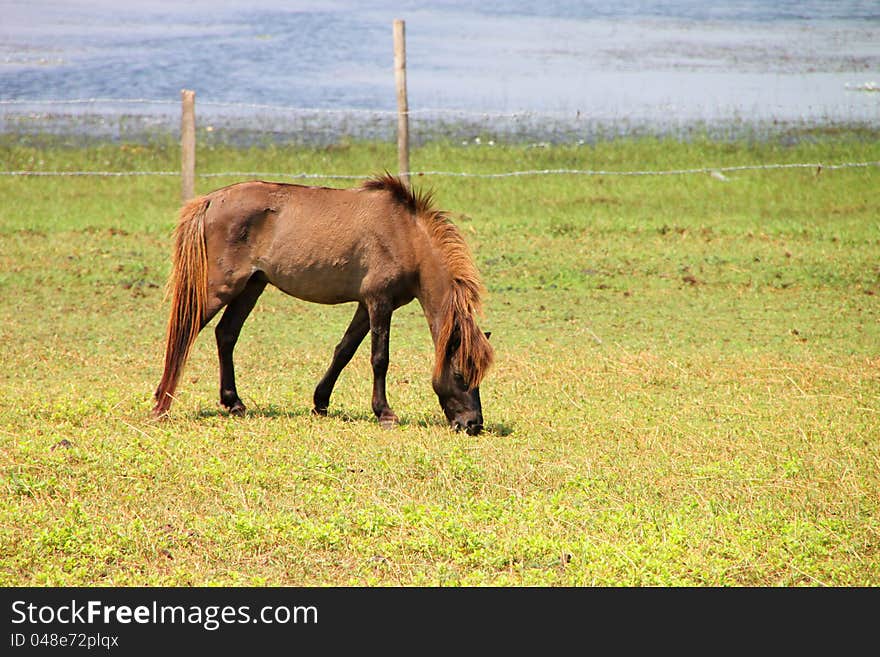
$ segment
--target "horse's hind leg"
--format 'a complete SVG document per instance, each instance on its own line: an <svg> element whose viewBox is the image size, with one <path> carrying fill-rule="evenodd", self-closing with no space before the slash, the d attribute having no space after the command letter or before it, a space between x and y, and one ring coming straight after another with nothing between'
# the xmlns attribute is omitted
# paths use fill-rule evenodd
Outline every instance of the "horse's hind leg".
<svg viewBox="0 0 880 657"><path fill-rule="evenodd" d="M244 415L246 408L237 394L233 358L233 351L243 325L266 286L267 281L262 274L256 274L249 279L241 293L230 301L215 329L220 369L220 403L233 415Z"/></svg>
<svg viewBox="0 0 880 657"><path fill-rule="evenodd" d="M363 304L358 304L356 311L343 337L335 349L332 361L328 369L316 387L313 398L314 404L313 413L319 415L326 415L331 394L340 373L350 361L359 346L370 329L369 315L366 308Z"/></svg>

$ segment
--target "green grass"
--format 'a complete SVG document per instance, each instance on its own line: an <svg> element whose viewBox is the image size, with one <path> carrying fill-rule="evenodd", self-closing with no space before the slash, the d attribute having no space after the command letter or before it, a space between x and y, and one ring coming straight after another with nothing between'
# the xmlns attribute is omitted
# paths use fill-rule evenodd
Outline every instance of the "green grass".
<svg viewBox="0 0 880 657"><path fill-rule="evenodd" d="M403 422L395 431L380 430L369 408L370 376L366 344L340 378L327 419L309 416L311 393L354 309L305 304L269 289L245 326L236 354L239 389L251 413L231 419L217 409L217 365L211 330L197 341L169 422L150 421L151 395L160 374L167 306L162 298L181 183L176 177L0 177L0 299L0 368L0 585L250 585L877 586L880 580L880 167L836 170L795 169L731 172L725 182L708 175L634 177L562 175L485 179L426 176L415 183L434 187L437 205L450 211L470 244L489 290L482 328L491 330L498 361L481 389L488 431L476 438L450 432L430 387L431 341L417 303L397 311L392 329L389 399ZM480 172L554 168L652 170L799 162L880 161L878 134L843 131L767 141L622 140L577 147L427 145L411 154L415 169ZM198 152L198 172L248 171L362 174L395 168L394 145L346 143L328 149L207 147ZM66 146L56 143L26 145L6 136L0 143L6 170L176 170L179 156L174 144ZM237 180L221 177L197 179L200 193Z"/></svg>

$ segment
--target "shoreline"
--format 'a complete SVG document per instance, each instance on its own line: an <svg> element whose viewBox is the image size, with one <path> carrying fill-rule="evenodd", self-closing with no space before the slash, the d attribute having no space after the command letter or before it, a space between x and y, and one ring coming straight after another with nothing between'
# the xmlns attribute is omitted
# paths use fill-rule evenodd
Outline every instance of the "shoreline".
<svg viewBox="0 0 880 657"><path fill-rule="evenodd" d="M417 147L438 140L466 144L586 145L626 138L670 138L683 141L704 138L720 141L791 139L801 135L826 132L874 132L880 129L878 121L869 119L749 119L737 116L714 119L648 119L637 117L599 117L573 112L456 112L441 110L413 111L409 119L410 144ZM386 111L291 109L287 113L242 115L206 111L196 108L196 127L199 143L243 147L278 145L329 146L350 141L397 141L397 114ZM110 113L89 111L59 112L33 111L0 111L0 137L20 139L24 142L62 139L75 145L109 142L149 143L179 138L179 107L169 105L168 113L153 114L124 111Z"/></svg>

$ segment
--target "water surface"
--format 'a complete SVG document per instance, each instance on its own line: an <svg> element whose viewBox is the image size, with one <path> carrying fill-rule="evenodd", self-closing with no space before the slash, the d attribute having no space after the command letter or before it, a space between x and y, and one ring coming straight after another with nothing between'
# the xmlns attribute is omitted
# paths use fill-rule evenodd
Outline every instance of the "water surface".
<svg viewBox="0 0 880 657"><path fill-rule="evenodd" d="M163 1L3 0L0 4L0 109L4 130L24 129L22 122L9 114L128 113L173 123L181 88L196 89L199 116L205 120L258 117L263 131L276 115L281 126L326 120L292 112L265 112L259 105L377 113L365 122L357 113L351 121L389 128L383 113L395 110L391 24L396 17L406 20L409 104L415 116L471 121L471 130L506 124L509 130L532 130L557 120L584 134L600 125L625 130L648 126L672 128L696 124L875 123L880 117L880 93L865 91L880 81L880 4L875 1L702 1L482 2L455 0L431 5L414 2L301 2L223 0ZM25 105L25 101L134 98L164 101L134 106L102 102L79 106ZM542 117L479 117L491 113L539 113Z"/></svg>

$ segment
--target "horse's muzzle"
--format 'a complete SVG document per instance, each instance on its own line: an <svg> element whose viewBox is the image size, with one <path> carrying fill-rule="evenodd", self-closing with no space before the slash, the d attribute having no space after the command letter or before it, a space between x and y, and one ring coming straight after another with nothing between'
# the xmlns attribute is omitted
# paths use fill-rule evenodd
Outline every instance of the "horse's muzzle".
<svg viewBox="0 0 880 657"><path fill-rule="evenodd" d="M483 429L483 425L481 421L475 418L472 418L465 421L457 419L452 422L452 426L456 432L464 430L468 435L475 436L481 433Z"/></svg>

